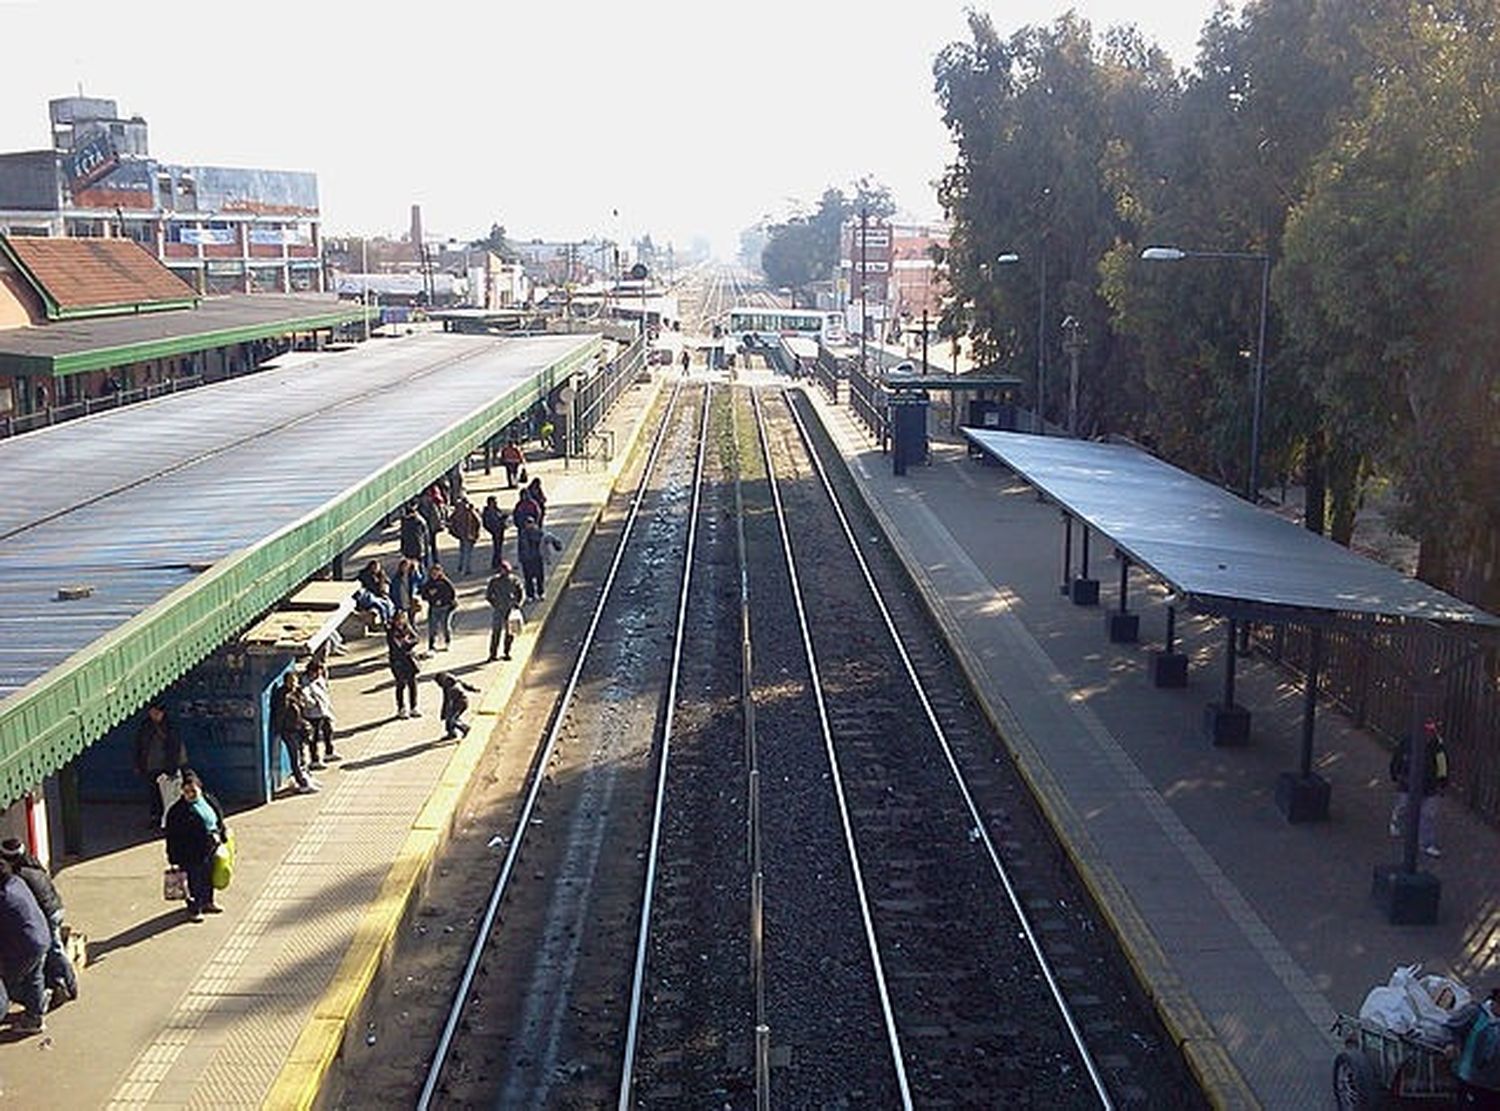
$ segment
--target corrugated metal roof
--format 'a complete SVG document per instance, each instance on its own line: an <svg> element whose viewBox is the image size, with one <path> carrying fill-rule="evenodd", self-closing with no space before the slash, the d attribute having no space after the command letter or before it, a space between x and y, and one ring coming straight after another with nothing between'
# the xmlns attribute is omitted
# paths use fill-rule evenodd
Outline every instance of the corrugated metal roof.
<svg viewBox="0 0 1500 1111"><path fill-rule="evenodd" d="M185 308L131 316L91 318L0 331L0 355L52 357L218 333L252 326L288 324L338 313L355 320L363 311L362 307L324 294L238 294L203 299L195 308Z"/></svg>
<svg viewBox="0 0 1500 1111"><path fill-rule="evenodd" d="M570 336L505 339L427 333L338 353L293 371L259 374L129 407L0 442L0 474L6 475L7 497L0 504L0 577L6 601L0 612L0 701L233 552L254 545L363 483L391 462L417 450L463 418L530 382L536 374L591 338ZM59 587L92 585L88 598L58 602Z"/></svg>
<svg viewBox="0 0 1500 1111"><path fill-rule="evenodd" d="M1500 627L1499 618L1274 515L1254 508L1242 499L1133 447L964 427L969 440L1006 465L1184 595L1203 599L1479 626Z"/></svg>

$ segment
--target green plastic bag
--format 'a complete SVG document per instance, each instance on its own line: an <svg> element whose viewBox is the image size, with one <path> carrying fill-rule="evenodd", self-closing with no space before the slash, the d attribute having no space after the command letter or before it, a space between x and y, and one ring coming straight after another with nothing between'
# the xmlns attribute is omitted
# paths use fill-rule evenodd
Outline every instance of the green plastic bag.
<svg viewBox="0 0 1500 1111"><path fill-rule="evenodd" d="M214 889L219 890L226 889L230 884L232 878L235 859L235 840L233 832L228 832L225 840L215 851L211 866L211 883Z"/></svg>

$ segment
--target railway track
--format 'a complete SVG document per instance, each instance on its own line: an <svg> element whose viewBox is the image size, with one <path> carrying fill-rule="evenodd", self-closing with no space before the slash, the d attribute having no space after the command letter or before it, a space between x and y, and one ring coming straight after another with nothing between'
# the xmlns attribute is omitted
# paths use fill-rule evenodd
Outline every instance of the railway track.
<svg viewBox="0 0 1500 1111"><path fill-rule="evenodd" d="M910 589L817 428L806 425L799 396L695 381L675 387L590 617L572 620L578 651L518 804L508 811L514 834L456 983L418 1105L764 1108L794 1106L1202 1106L1183 1065L1104 930Z"/></svg>

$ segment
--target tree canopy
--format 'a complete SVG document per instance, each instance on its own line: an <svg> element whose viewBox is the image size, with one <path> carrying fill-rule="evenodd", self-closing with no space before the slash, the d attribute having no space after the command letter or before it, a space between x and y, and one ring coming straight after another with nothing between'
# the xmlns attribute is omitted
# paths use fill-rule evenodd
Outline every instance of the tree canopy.
<svg viewBox="0 0 1500 1111"><path fill-rule="evenodd" d="M1371 481L1388 482L1402 500L1402 522L1421 543L1421 576L1493 609L1500 597L1500 371L1497 367L1500 217L1500 11L1492 0L1261 0L1237 14L1222 6L1204 26L1194 67L1181 71L1130 27L1099 34L1075 14L1001 38L987 15L970 13L968 39L945 47L934 63L935 94L958 151L939 188L952 222L946 330L969 331L980 356L1012 361L1019 373L1062 364L1060 321L1068 314L1083 322L1082 405L1085 429L1129 434L1203 475L1243 489L1250 451L1250 418L1261 267L1250 260L1142 261L1141 248L1156 244L1269 258L1272 271L1260 476L1306 482L1309 524L1347 542L1361 495ZM1056 418L1063 396L1055 371L1041 401Z"/></svg>

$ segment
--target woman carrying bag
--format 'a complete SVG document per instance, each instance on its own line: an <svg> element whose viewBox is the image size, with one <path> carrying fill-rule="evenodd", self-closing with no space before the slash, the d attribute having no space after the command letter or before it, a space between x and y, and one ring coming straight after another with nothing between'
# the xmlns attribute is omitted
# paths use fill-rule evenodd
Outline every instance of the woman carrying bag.
<svg viewBox="0 0 1500 1111"><path fill-rule="evenodd" d="M205 791L197 774L190 768L182 772L182 796L167 812L165 826L166 845L169 862L186 873L187 911L192 921L201 922L205 913L220 913L222 908L215 904L213 877L215 855L221 845L228 841L228 832L222 809L216 799Z"/></svg>

